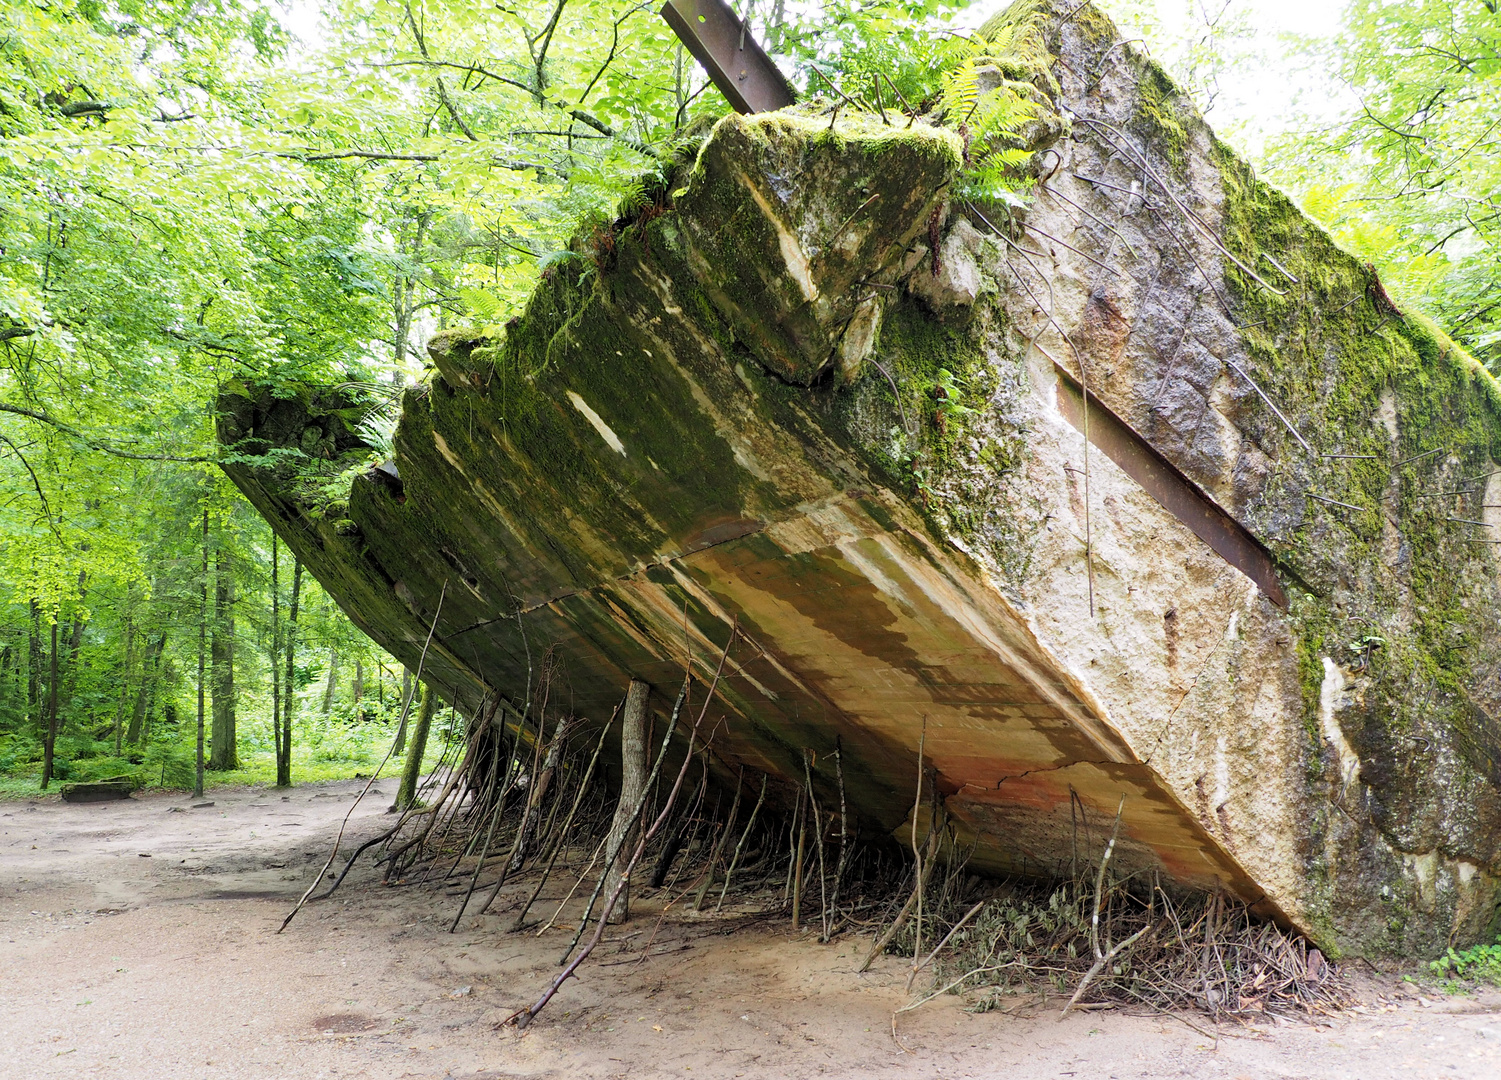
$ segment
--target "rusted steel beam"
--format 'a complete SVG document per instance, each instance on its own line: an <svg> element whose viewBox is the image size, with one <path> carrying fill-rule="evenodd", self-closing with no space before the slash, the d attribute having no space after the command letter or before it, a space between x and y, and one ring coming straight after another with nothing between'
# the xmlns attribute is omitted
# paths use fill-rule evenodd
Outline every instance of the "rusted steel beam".
<svg viewBox="0 0 1501 1080"><path fill-rule="evenodd" d="M784 76L750 33L748 26L723 0L667 0L660 13L697 61L705 68L714 84L739 113L753 113L772 111L794 104L795 96Z"/></svg>
<svg viewBox="0 0 1501 1080"><path fill-rule="evenodd" d="M1088 440L1225 560L1250 578L1273 603L1286 610L1289 603L1269 551L1245 528L1207 495L1138 433L1107 408L1091 393L1089 397ZM1055 364L1060 383L1057 403L1066 420L1084 432L1084 396L1078 383L1067 370Z"/></svg>

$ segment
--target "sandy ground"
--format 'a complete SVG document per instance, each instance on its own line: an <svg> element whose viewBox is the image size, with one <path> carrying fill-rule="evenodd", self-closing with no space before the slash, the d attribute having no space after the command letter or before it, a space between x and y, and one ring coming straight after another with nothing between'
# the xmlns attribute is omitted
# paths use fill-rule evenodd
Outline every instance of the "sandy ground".
<svg viewBox="0 0 1501 1080"><path fill-rule="evenodd" d="M890 1037L890 1013L904 1001L905 972L895 959L857 976L865 938L823 946L777 922L728 930L725 920L667 921L644 961L640 950L658 920L639 917L611 932L609 942L526 1033L495 1023L534 998L554 971L566 933L507 935L505 913L465 921L457 934L446 933L456 903L429 890L383 888L357 870L334 900L306 908L284 935L273 931L320 863L359 785L342 783L296 788L287 796L263 790L213 792L210 807L167 796L75 807L53 801L0 803L0 1077L222 1078L405 1077L493 1080L516 1077L1098 1077L1350 1078L1501 1077L1501 994L1425 1000L1399 994L1392 979L1368 979L1361 1008L1324 1027L1283 1023L1221 1028L1216 1038L1170 1018L1100 1010L1056 1020L1058 1004L974 1015L948 996L901 1016L901 1048ZM371 836L394 787L387 782L355 811L351 832Z"/></svg>

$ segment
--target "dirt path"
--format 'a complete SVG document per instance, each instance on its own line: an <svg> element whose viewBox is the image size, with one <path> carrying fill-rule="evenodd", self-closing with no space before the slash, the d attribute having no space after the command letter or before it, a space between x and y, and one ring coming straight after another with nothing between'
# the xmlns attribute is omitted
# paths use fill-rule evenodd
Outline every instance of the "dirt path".
<svg viewBox="0 0 1501 1080"><path fill-rule="evenodd" d="M413 889L384 889L355 873L335 901L307 908L281 937L272 932L319 865L358 784L298 787L288 797L264 790L213 792L206 808L166 795L89 806L0 802L0 1077L214 1078L411 1077L498 1080L511 1077L972 1077L1477 1078L1501 1077L1501 995L1427 1003L1393 995L1391 983L1370 983L1365 1009L1326 1028L1272 1024L1209 1038L1172 1019L1098 1011L1055 1022L1056 1011L972 1014L948 996L902 1017L903 1052L890 1036L890 1012L905 1000L897 961L856 976L863 940L826 946L765 924L725 935L723 922L667 923L650 958L635 962L655 919L633 919L524 1035L492 1026L541 991L567 938L564 933L506 935L507 914L466 921L455 936L446 932L456 902ZM394 787L387 783L354 814L354 832L371 835Z"/></svg>

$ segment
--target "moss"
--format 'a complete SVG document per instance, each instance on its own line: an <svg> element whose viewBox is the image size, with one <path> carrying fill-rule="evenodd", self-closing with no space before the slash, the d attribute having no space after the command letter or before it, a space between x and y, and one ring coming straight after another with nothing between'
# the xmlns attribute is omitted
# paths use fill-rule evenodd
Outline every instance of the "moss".
<svg viewBox="0 0 1501 1080"><path fill-rule="evenodd" d="M1173 169L1181 174L1186 170L1188 134L1183 115L1184 96L1168 74L1157 62L1133 52L1132 59L1137 67L1138 78L1132 126L1150 134L1151 141L1166 157Z"/></svg>
<svg viewBox="0 0 1501 1080"><path fill-rule="evenodd" d="M701 151L678 199L694 211L680 219L684 252L704 293L758 363L790 382L809 387L824 373L861 294L854 286L891 266L922 227L963 165L963 143L954 133L922 123L902 128L859 113L836 121L787 111L721 120Z"/></svg>
<svg viewBox="0 0 1501 1080"><path fill-rule="evenodd" d="M1495 759L1501 734L1487 727L1469 697L1485 675L1480 667L1485 611L1498 601L1493 549L1464 542L1472 528L1457 519L1481 517L1478 498L1433 494L1475 488L1462 479L1487 472L1501 452L1501 398L1494 380L1425 318L1393 310L1371 269L1341 250L1285 197L1257 181L1218 141L1212 148L1224 182L1223 235L1227 248L1284 295L1227 261L1225 283L1262 387L1315 447L1316 456L1304 455L1263 409L1245 421L1264 446L1281 447L1256 522L1272 539L1278 557L1313 588L1292 610L1304 696L1308 784L1317 793L1336 780L1326 768L1318 714L1323 655L1358 665L1362 691L1358 705L1341 711L1341 725L1357 744L1374 821L1400 850L1429 851L1438 839L1411 830L1433 829L1440 784L1452 789L1464 780L1439 777L1413 753L1413 746L1447 747L1477 775ZM1391 948L1422 948L1413 936L1428 933L1393 907L1386 933ZM1325 876L1310 876L1311 890L1339 890L1342 876L1366 872L1339 853ZM1400 436L1394 447L1376 414L1385 395L1394 403ZM1349 644L1367 634L1385 642L1371 655L1356 657ZM1309 491L1362 507L1356 512L1307 498ZM1295 283L1282 276L1263 253L1281 263ZM1310 896L1311 906L1329 905L1329 897Z"/></svg>
<svg viewBox="0 0 1501 1080"><path fill-rule="evenodd" d="M1029 574L1032 554L1044 517L1039 500L1021 487L1021 467L1028 455L1026 427L1018 419L1027 384L1019 351L1003 357L993 346L1007 339L1009 328L1002 305L985 293L970 318L962 322L941 321L909 295L888 305L877 349L849 391L832 399L829 424L881 475L921 513L933 537L981 559L1006 584L1019 587Z"/></svg>
<svg viewBox="0 0 1501 1080"><path fill-rule="evenodd" d="M650 561L672 538L693 534L705 518L736 515L751 497L745 489L748 479L726 442L695 402L692 390L659 343L641 334L619 310L634 286L629 275L606 275L603 280L583 271L569 271L544 284L519 322L500 340L472 341L467 366L484 372L488 408L476 411L470 402L436 403L447 451L475 468L475 480L544 547L551 546L578 574L608 558L608 573L623 572L619 559ZM434 436L418 415L412 415L399 435L404 454L433 455ZM533 478L541 476L572 493L569 506L537 506ZM616 437L623 449L612 453L585 408ZM622 259L640 258L639 244L623 238ZM579 534L578 521L588 521L598 544ZM447 468L434 456L433 467Z"/></svg>

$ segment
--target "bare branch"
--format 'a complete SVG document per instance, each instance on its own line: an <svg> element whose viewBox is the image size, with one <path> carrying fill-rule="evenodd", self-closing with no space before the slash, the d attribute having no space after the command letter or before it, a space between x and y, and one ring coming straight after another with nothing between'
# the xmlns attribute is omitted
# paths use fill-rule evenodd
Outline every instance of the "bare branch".
<svg viewBox="0 0 1501 1080"><path fill-rule="evenodd" d="M128 460L173 462L178 463L217 463L215 458L196 456L183 456L167 454L143 454L122 449L70 426L44 412L0 402L0 412L22 416L51 426L62 433L81 442L88 448Z"/></svg>

